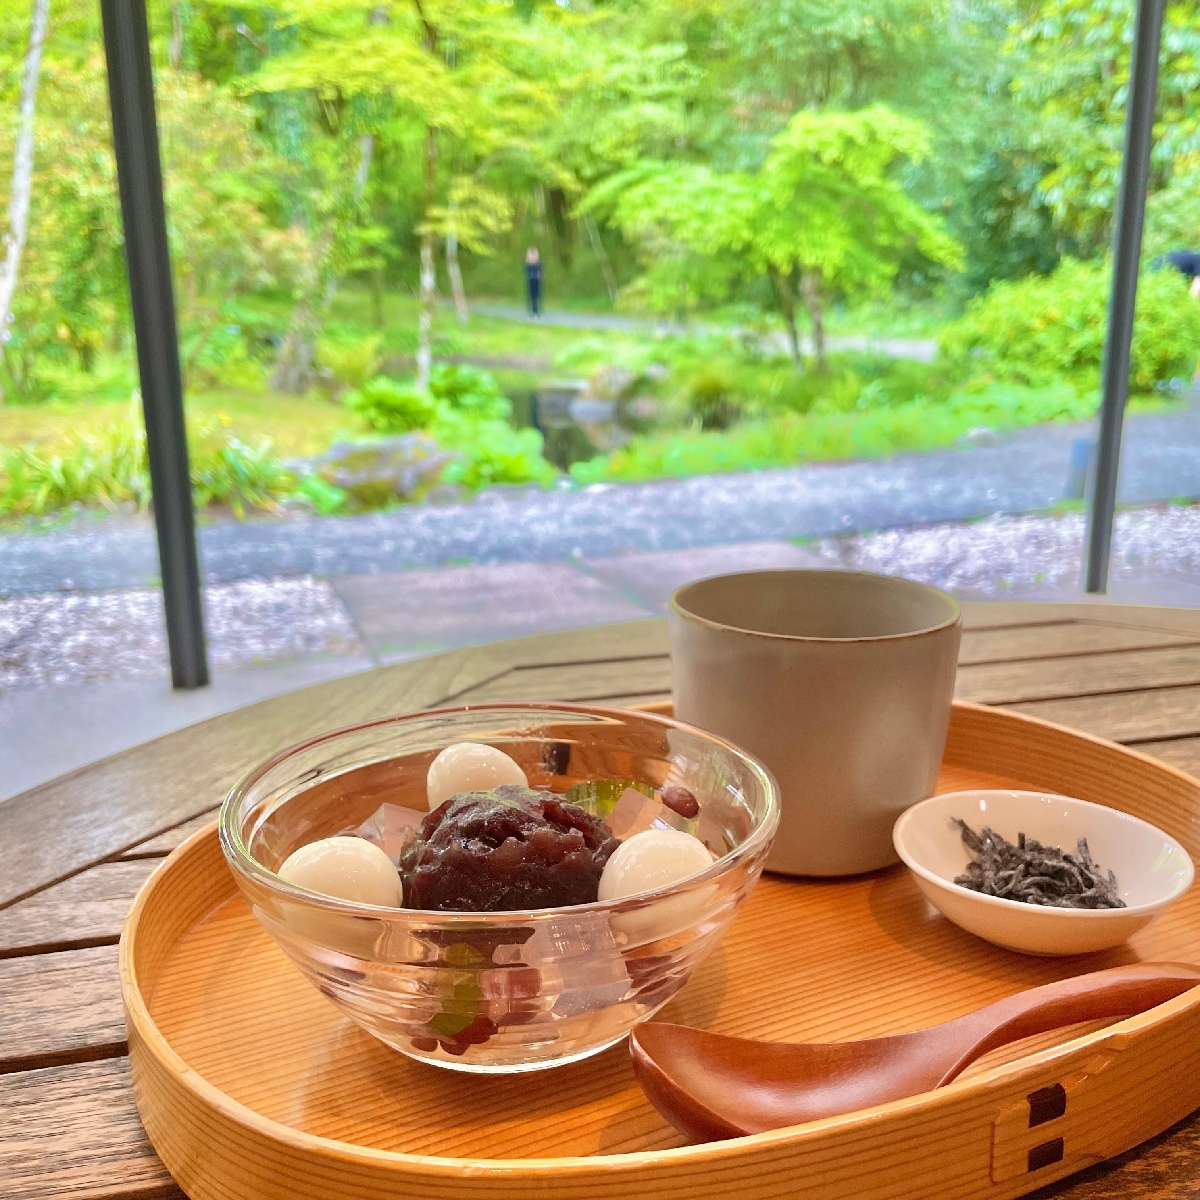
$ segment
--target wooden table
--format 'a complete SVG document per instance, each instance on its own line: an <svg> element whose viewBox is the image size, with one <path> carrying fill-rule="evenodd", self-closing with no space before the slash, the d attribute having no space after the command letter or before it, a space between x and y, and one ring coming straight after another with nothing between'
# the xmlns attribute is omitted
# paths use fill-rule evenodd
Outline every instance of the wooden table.
<svg viewBox="0 0 1200 1200"><path fill-rule="evenodd" d="M7 1200L35 1197L88 1197L97 1200L181 1196L143 1136L129 1086L116 963L120 926L136 891L164 856L190 832L210 820L225 791L244 770L286 744L331 727L416 708L481 700L570 700L622 705L662 698L670 691L665 623L655 620L588 629L457 651L320 685L213 719L93 764L0 805L0 1196ZM967 605L957 695L1017 709L1121 741L1200 776L1200 611L1083 604L994 603ZM1085 1199L1200 1196L1200 1117L1195 1117L1132 1153L1038 1194Z"/></svg>

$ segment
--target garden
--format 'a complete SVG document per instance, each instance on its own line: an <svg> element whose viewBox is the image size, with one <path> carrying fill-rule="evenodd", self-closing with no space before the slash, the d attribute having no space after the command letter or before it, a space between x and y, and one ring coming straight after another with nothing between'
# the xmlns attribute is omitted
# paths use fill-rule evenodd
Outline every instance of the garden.
<svg viewBox="0 0 1200 1200"><path fill-rule="evenodd" d="M491 486L578 487L870 457L956 445L1035 424L1087 420L1097 408L1131 8L1114 0L852 0L848 3L652 0L650 4L461 0L375 6L332 0L230 6L180 0L151 6L158 107L196 504L215 512L350 512L425 501L453 504ZM150 503L96 12L37 0L0 0L0 176L10 183L7 250L0 272L0 520L18 521L90 508L138 512ZM1170 4L1130 387L1134 407L1170 406L1190 384L1200 356L1200 303L1163 254L1200 245L1200 16ZM526 249L540 248L545 301L564 321L523 316Z"/></svg>

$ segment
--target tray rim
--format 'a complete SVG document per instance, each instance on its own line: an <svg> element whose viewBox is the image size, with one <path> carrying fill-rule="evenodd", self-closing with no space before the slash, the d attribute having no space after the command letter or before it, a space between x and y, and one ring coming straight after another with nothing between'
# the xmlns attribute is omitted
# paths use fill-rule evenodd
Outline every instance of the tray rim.
<svg viewBox="0 0 1200 1200"><path fill-rule="evenodd" d="M748 1152L805 1144L836 1130L855 1130L915 1111L929 1113L1042 1074L1061 1060L1079 1058L1111 1039L1122 1049L1129 1039L1149 1027L1162 1025L1200 1008L1200 986L1146 1012L934 1090L839 1116L734 1139L648 1151L532 1158L470 1158L391 1151L306 1133L260 1114L213 1086L178 1054L154 1022L136 976L134 954L142 914L170 871L218 833L215 819L172 851L143 885L124 924L119 945L119 972L131 1060L145 1051L196 1101L222 1116L274 1142L323 1157L386 1166L437 1179L491 1176L511 1182L528 1176L531 1183L551 1177L623 1173L654 1166L700 1164L747 1156ZM955 700L953 709L1054 731L1140 761L1195 788L1200 797L1200 780L1177 768L1118 743L1039 718L993 706ZM671 711L670 700L628 707L659 713ZM139 1111L143 1102L135 1067L134 1088Z"/></svg>

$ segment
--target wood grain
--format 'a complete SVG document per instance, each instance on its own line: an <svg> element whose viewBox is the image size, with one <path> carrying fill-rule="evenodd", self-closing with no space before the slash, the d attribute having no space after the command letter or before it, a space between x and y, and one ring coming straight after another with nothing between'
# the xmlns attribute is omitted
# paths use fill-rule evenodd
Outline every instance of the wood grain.
<svg viewBox="0 0 1200 1200"><path fill-rule="evenodd" d="M1180 738L1171 740L1140 742L1135 744L1135 748L1194 776L1200 777L1200 738Z"/></svg>
<svg viewBox="0 0 1200 1200"><path fill-rule="evenodd" d="M0 845L22 847L0 876L0 909L101 859L108 859L217 805L237 778L268 755L314 733L388 714L446 703L517 665L576 662L661 653L665 645L665 624L657 619L542 636L452 652L317 685L205 721L111 757L23 793L0 805ZM55 829L54 839L45 838L46 829Z"/></svg>
<svg viewBox="0 0 1200 1200"><path fill-rule="evenodd" d="M181 844L193 833L197 831L216 817L220 809L214 808L205 811L194 818L184 822L165 832L132 847L118 856L122 860L164 857Z"/></svg>
<svg viewBox="0 0 1200 1200"><path fill-rule="evenodd" d="M516 668L463 694L460 699L466 702L560 700L568 699L582 703L611 704L617 696L663 694L670 690L670 662L666 655L599 662Z"/></svg>
<svg viewBox="0 0 1200 1200"><path fill-rule="evenodd" d="M49 1068L0 1076L0 1195L10 1200L186 1200L155 1155L138 1118L130 1085L128 1059L115 1057L104 1061Z"/></svg>
<svg viewBox="0 0 1200 1200"><path fill-rule="evenodd" d="M670 688L647 661L667 655L665 621L651 620L480 647L327 684L243 710L90 766L0 806L0 843L7 851L0 887L0 958L90 947L112 944L138 884L221 794L240 766L309 732L392 711L464 699L485 688L509 697L530 698L530 691L506 690L528 674L528 685L562 688L548 699L579 699L604 693L608 703L637 703ZM1093 603L972 602L964 605L963 677L972 687L974 668L1026 664L1048 684L1015 703L1020 709L1118 738L1193 772L1200 768L1200 687L1187 683L1165 688L1133 673L1120 678L1121 691L1105 695L1116 659L1149 650L1181 648L1200 640L1200 612ZM0 1196L181 1197L166 1178L132 1115L123 1059L11 1073L0 1078ZM1195 1195L1200 1171L1200 1123L1186 1122L1148 1153L1135 1152L1111 1169L1097 1168L1052 1192L1076 1199ZM63 1002L59 1041L68 1053L86 1053L87 1008ZM1029 676L982 672L980 684L1022 696ZM86 993L110 1013L115 993L103 993L96 975L97 991ZM1062 692L1082 679L1086 694ZM45 838L46 829L62 830L62 838ZM99 859L130 856L92 868ZM93 1037L104 1037L102 1014ZM223 1200L243 1200L236 1188ZM641 658L641 668L619 665ZM117 1063L116 1075L100 1071Z"/></svg>
<svg viewBox="0 0 1200 1200"><path fill-rule="evenodd" d="M1033 601L969 601L962 604L965 629L988 629L1068 622L1088 623L1113 627L1146 629L1177 633L1190 637L1200 635L1200 610L1173 607L1125 605L1098 600L1069 603Z"/></svg>
<svg viewBox="0 0 1200 1200"><path fill-rule="evenodd" d="M975 702L1007 705L1024 701L1122 692L1134 689L1169 688L1200 683L1200 646L1183 646L1020 662L991 664L959 667L955 695Z"/></svg>
<svg viewBox="0 0 1200 1200"><path fill-rule="evenodd" d="M1200 996L1185 995L1147 1015L1005 1064L992 1063L947 1089L862 1116L702 1148L683 1148L633 1084L625 1054L613 1051L570 1067L514 1080L439 1074L392 1053L358 1030L294 971L235 895L214 835L204 833L182 850L140 899L123 946L122 964L142 1111L156 1143L194 1200L323 1200L333 1178L345 1200L396 1190L408 1197L640 1197L919 1197L1006 1197L1128 1146L1170 1124L1199 1103ZM1002 951L951 927L925 903L905 870L834 882L765 878L721 946L662 1015L687 1024L775 1039L816 1040L880 1035L939 1022L1029 986L1080 972L1080 960L1031 958ZM1069 775L1073 793L1135 812L1164 826L1197 853L1200 784L1128 751L994 710L958 707L939 789L984 786L1060 787ZM1072 1150L1061 1165L996 1183L990 1173L992 1120L1035 1088L1106 1065L1067 1119ZM1086 958L1086 970L1144 958L1187 958L1200 934L1200 892L1183 900L1125 947ZM1156 1082L1164 1060L1181 1064L1174 1091ZM287 1053L262 1053L288 1028ZM264 1120L296 1131L281 1142ZM201 1155L201 1145L225 1146L222 1156Z"/></svg>
<svg viewBox="0 0 1200 1200"><path fill-rule="evenodd" d="M0 996L4 996L4 1016L0 1024L0 1073L26 1070L125 1054L126 1043L117 967L117 946L106 946L0 961Z"/></svg>
<svg viewBox="0 0 1200 1200"><path fill-rule="evenodd" d="M0 911L0 958L116 943L136 893L161 860L153 859L131 862L101 863L18 903Z"/></svg>
<svg viewBox="0 0 1200 1200"><path fill-rule="evenodd" d="M1200 736L1200 686L1148 690L1131 690L1115 694L1027 702L1010 705L1015 710L1121 742L1148 742L1160 739Z"/></svg>
<svg viewBox="0 0 1200 1200"><path fill-rule="evenodd" d="M1058 622L1024 627L972 630L967 628L963 633L959 661L960 666L994 662L1007 662L1086 655L1116 651L1185 645L1200 641L1200 632L1193 637L1154 630L1069 622Z"/></svg>

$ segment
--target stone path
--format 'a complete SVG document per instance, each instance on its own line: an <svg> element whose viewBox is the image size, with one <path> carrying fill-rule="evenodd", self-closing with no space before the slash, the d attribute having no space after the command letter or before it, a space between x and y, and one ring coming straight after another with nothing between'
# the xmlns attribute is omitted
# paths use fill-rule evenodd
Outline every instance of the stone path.
<svg viewBox="0 0 1200 1200"><path fill-rule="evenodd" d="M704 323L688 324L612 314L547 310L538 315L537 321L550 326L614 332L642 333L660 336L716 335L737 336L739 328ZM935 339L830 335L825 339L829 352L849 351L873 353L930 362L938 352ZM526 309L519 306L485 303L472 303L472 311L482 316L517 321L531 321ZM789 353L785 334L777 332L764 339L780 353ZM802 353L813 354L811 338L801 335Z"/></svg>
<svg viewBox="0 0 1200 1200"><path fill-rule="evenodd" d="M1072 442L1090 430L1084 425L1026 429L987 445L868 461L563 490L491 488L466 505L420 505L349 517L218 521L202 525L199 535L205 579L210 583L298 576L372 575L467 563L527 563L810 537L1044 510L1063 499ZM56 532L0 534L0 595L151 586L157 575L157 557L150 522L136 519L85 519ZM1200 406L1183 411L1132 416L1127 423L1120 494L1124 504L1200 496Z"/></svg>

